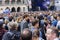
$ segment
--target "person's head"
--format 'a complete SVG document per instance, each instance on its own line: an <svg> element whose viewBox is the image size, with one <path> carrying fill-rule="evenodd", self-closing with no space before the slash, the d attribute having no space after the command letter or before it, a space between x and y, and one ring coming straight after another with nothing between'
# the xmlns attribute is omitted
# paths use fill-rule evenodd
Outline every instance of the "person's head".
<svg viewBox="0 0 60 40"><path fill-rule="evenodd" d="M9 7L5 8L8 9L9 9Z"/></svg>
<svg viewBox="0 0 60 40"><path fill-rule="evenodd" d="M34 31L32 37L33 40L37 40L39 37L39 30L37 29L35 30Z"/></svg>
<svg viewBox="0 0 60 40"><path fill-rule="evenodd" d="M29 20L29 15L26 14L22 17L26 20Z"/></svg>
<svg viewBox="0 0 60 40"><path fill-rule="evenodd" d="M10 15L8 17L10 22L11 20L12 22L13 17L14 16Z"/></svg>
<svg viewBox="0 0 60 40"><path fill-rule="evenodd" d="M4 27L3 26L3 22L1 20L0 22L0 28Z"/></svg>
<svg viewBox="0 0 60 40"><path fill-rule="evenodd" d="M19 16L16 21L19 22L21 22L22 21L22 17L20 16Z"/></svg>
<svg viewBox="0 0 60 40"><path fill-rule="evenodd" d="M39 16L38 17L39 20L41 20L45 18L41 15Z"/></svg>
<svg viewBox="0 0 60 40"><path fill-rule="evenodd" d="M30 16L30 22L33 22L34 21L34 17L32 16Z"/></svg>
<svg viewBox="0 0 60 40"><path fill-rule="evenodd" d="M39 21L38 20L34 20L32 23L32 24L35 28L39 28Z"/></svg>
<svg viewBox="0 0 60 40"><path fill-rule="evenodd" d="M57 18L57 20L60 20L60 15L58 15Z"/></svg>
<svg viewBox="0 0 60 40"><path fill-rule="evenodd" d="M32 32L28 29L24 29L21 34L21 39L24 40L32 40Z"/></svg>
<svg viewBox="0 0 60 40"><path fill-rule="evenodd" d="M12 30L17 30L18 26L18 23L16 22L10 22L9 25L9 29Z"/></svg>
<svg viewBox="0 0 60 40"><path fill-rule="evenodd" d="M52 40L58 37L59 33L58 35L58 30L56 29L48 28L46 34L46 36L48 40Z"/></svg>
<svg viewBox="0 0 60 40"><path fill-rule="evenodd" d="M9 23L9 20L5 19L4 23L7 24Z"/></svg>
<svg viewBox="0 0 60 40"><path fill-rule="evenodd" d="M57 14L53 15L54 19L57 19L57 15L55 15Z"/></svg>

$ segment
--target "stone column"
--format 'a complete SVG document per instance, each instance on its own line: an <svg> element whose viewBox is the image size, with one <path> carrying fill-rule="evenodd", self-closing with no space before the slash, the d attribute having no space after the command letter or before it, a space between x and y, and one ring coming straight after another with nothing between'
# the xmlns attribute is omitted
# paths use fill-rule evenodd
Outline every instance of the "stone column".
<svg viewBox="0 0 60 40"><path fill-rule="evenodd" d="M28 4L28 0L25 0L25 4Z"/></svg>
<svg viewBox="0 0 60 40"><path fill-rule="evenodd" d="M9 4L11 5L11 0L9 0Z"/></svg>
<svg viewBox="0 0 60 40"><path fill-rule="evenodd" d="M24 0L24 4L28 4L28 0Z"/></svg>
<svg viewBox="0 0 60 40"><path fill-rule="evenodd" d="M21 4L23 4L23 0L21 0Z"/></svg>
<svg viewBox="0 0 60 40"><path fill-rule="evenodd" d="M2 0L2 5L5 5L5 0Z"/></svg>
<svg viewBox="0 0 60 40"><path fill-rule="evenodd" d="M17 0L15 0L15 4L17 4Z"/></svg>
<svg viewBox="0 0 60 40"><path fill-rule="evenodd" d="M3 4L3 0L2 1L2 6Z"/></svg>

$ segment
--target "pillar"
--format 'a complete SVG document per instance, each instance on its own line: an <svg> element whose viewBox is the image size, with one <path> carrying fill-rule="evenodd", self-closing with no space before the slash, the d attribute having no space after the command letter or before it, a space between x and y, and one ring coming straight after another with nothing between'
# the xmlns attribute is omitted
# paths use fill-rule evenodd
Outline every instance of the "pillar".
<svg viewBox="0 0 60 40"><path fill-rule="evenodd" d="M9 0L9 4L11 5L11 0Z"/></svg>
<svg viewBox="0 0 60 40"><path fill-rule="evenodd" d="M17 0L15 0L15 4L17 4Z"/></svg>
<svg viewBox="0 0 60 40"><path fill-rule="evenodd" d="M25 0L25 4L28 4L28 0Z"/></svg>
<svg viewBox="0 0 60 40"><path fill-rule="evenodd" d="M21 0L21 4L23 4L23 0Z"/></svg>
<svg viewBox="0 0 60 40"><path fill-rule="evenodd" d="M2 0L2 5L5 5L5 0Z"/></svg>

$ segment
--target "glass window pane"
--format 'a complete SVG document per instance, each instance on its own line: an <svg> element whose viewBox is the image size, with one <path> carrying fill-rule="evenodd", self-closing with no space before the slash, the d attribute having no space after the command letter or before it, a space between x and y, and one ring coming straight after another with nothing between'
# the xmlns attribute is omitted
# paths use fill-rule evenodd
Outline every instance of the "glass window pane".
<svg viewBox="0 0 60 40"><path fill-rule="evenodd" d="M9 4L9 0L5 0L5 3L8 4Z"/></svg>
<svg viewBox="0 0 60 40"><path fill-rule="evenodd" d="M0 4L2 4L2 0L0 0Z"/></svg>
<svg viewBox="0 0 60 40"><path fill-rule="evenodd" d="M17 0L17 4L21 3L21 0Z"/></svg>
<svg viewBox="0 0 60 40"><path fill-rule="evenodd" d="M15 4L15 0L12 0L11 3L14 4Z"/></svg>

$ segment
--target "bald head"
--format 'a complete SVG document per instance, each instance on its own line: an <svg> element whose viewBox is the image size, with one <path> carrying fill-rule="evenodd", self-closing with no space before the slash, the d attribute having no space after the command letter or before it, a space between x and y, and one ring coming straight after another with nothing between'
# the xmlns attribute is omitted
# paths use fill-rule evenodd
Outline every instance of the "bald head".
<svg viewBox="0 0 60 40"><path fill-rule="evenodd" d="M22 40L31 40L32 38L32 32L30 30L26 29L24 29L21 34L21 36Z"/></svg>

